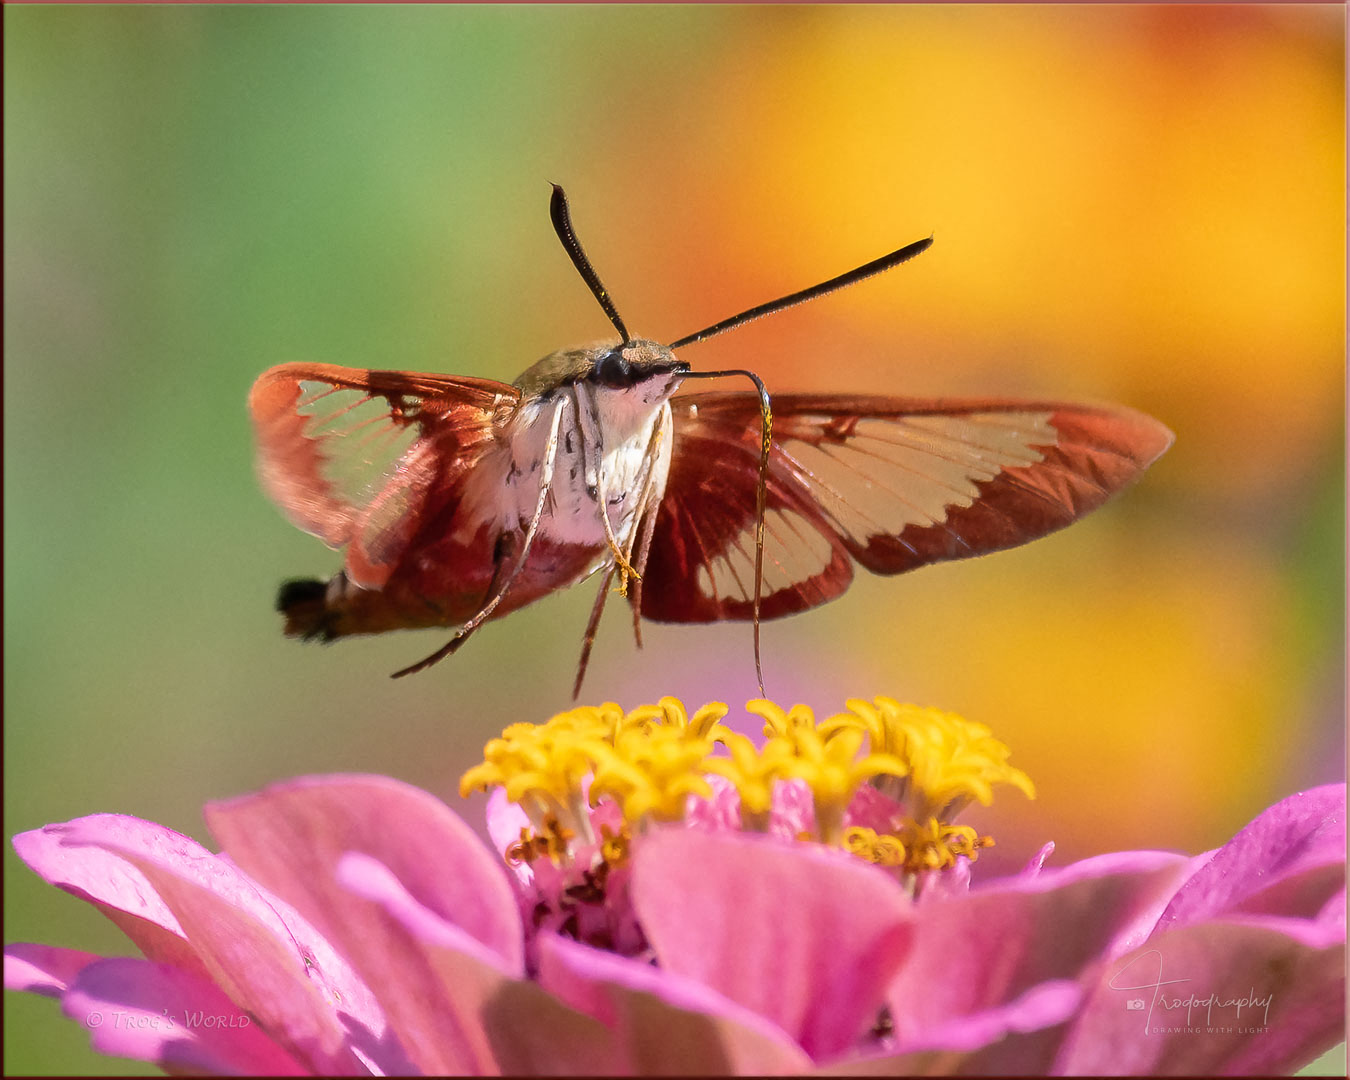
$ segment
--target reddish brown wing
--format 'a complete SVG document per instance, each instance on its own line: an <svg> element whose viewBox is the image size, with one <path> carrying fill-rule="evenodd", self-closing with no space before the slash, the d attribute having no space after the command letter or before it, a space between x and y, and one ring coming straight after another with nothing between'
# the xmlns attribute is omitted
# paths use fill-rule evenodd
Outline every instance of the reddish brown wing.
<svg viewBox="0 0 1350 1080"><path fill-rule="evenodd" d="M494 429L518 404L519 392L511 386L486 380L417 373L366 370L316 364L285 364L266 371L254 384L248 400L257 440L259 474L265 491L294 524L336 548L348 545L346 571L352 580L367 589L384 585L409 540L427 494L439 480L442 484L470 468L492 441Z"/></svg>
<svg viewBox="0 0 1350 1080"><path fill-rule="evenodd" d="M766 518L762 618L773 618L814 607L844 592L852 577L850 557L875 574L895 574L935 561L974 556L1024 543L1072 523L1133 481L1171 444L1173 434L1157 421L1127 408L994 400L946 401L869 397L782 395L773 397L773 436ZM754 534L760 417L758 397L748 393L705 393L673 398L674 450L666 492L659 509L642 591L643 616L678 623L751 618L753 605Z"/></svg>

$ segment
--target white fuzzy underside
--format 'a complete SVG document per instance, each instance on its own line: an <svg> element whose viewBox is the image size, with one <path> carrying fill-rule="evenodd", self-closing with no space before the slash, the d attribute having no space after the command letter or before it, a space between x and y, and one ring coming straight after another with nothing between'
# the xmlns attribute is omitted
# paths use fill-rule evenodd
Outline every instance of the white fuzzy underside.
<svg viewBox="0 0 1350 1080"><path fill-rule="evenodd" d="M583 383L561 389L548 399L525 403L512 422L507 443L473 471L460 520L465 523L496 519L503 530L524 532L535 511L540 493L543 465L555 408L562 407L550 492L539 526L540 539L596 547L602 556L595 565L608 563L606 533L600 517L600 492L606 497L611 529L620 547L628 550L638 523L643 486L650 484L655 501L663 494L671 460L672 423L668 388L643 385L623 391L598 388ZM653 432L659 426L662 431L652 456Z"/></svg>

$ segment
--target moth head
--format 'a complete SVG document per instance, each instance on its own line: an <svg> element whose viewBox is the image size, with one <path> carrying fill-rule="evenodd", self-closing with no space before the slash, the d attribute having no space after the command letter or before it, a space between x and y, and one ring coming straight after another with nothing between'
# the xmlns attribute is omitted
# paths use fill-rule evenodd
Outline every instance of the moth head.
<svg viewBox="0 0 1350 1080"><path fill-rule="evenodd" d="M642 340L632 340L625 343L608 343L562 350L545 357L529 368L516 380L515 385L528 397L547 399L561 387L576 384L584 384L594 389L631 397L635 389L643 403L656 404L673 394L690 370L688 363L676 358L671 349L658 343Z"/></svg>
<svg viewBox="0 0 1350 1080"><path fill-rule="evenodd" d="M624 391L641 388L644 399L650 396L663 397L673 393L690 369L687 363L676 358L673 352L665 346L651 341L635 340L601 348L595 356L590 370L583 378L595 386L611 390Z"/></svg>
<svg viewBox="0 0 1350 1080"><path fill-rule="evenodd" d="M603 348L595 357L591 370L586 377L591 383L611 389L628 389L652 379L686 374L690 369L687 363L676 358L670 349L655 342L636 340Z"/></svg>

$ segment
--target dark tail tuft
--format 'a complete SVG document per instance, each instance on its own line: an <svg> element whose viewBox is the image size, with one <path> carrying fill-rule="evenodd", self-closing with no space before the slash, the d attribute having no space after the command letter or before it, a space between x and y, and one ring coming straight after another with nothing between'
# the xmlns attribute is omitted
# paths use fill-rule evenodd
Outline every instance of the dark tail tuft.
<svg viewBox="0 0 1350 1080"><path fill-rule="evenodd" d="M286 617L284 634L309 640L331 641L337 635L333 632L331 615L326 605L327 583L316 579L293 579L283 583L278 592L275 608Z"/></svg>

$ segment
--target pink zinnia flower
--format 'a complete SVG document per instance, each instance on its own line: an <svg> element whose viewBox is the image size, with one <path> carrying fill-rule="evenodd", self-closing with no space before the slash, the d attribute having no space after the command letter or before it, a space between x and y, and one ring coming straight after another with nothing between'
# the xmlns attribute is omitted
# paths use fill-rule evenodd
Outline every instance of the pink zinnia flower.
<svg viewBox="0 0 1350 1080"><path fill-rule="evenodd" d="M463 785L488 788L493 853L437 798L378 776L306 777L206 809L221 855L159 825L113 814L89 817L15 836L17 853L46 880L94 904L129 936L145 958L107 958L39 944L6 948L5 986L56 996L101 1051L181 1070L231 1074L354 1073L786 1073L816 1069L897 1073L1256 1073L1295 1069L1340 1040L1345 1000L1344 786L1332 785L1290 797L1265 812L1221 849L1199 857L1132 851L1047 869L1048 846L1020 875L971 884L969 867L992 840L952 821L970 800L988 803L997 784L1033 789L988 730L953 715L879 699L818 723L807 709L750 704L767 725L762 745L724 727L720 705L688 717L677 701L625 712L612 704L506 729Z"/></svg>

